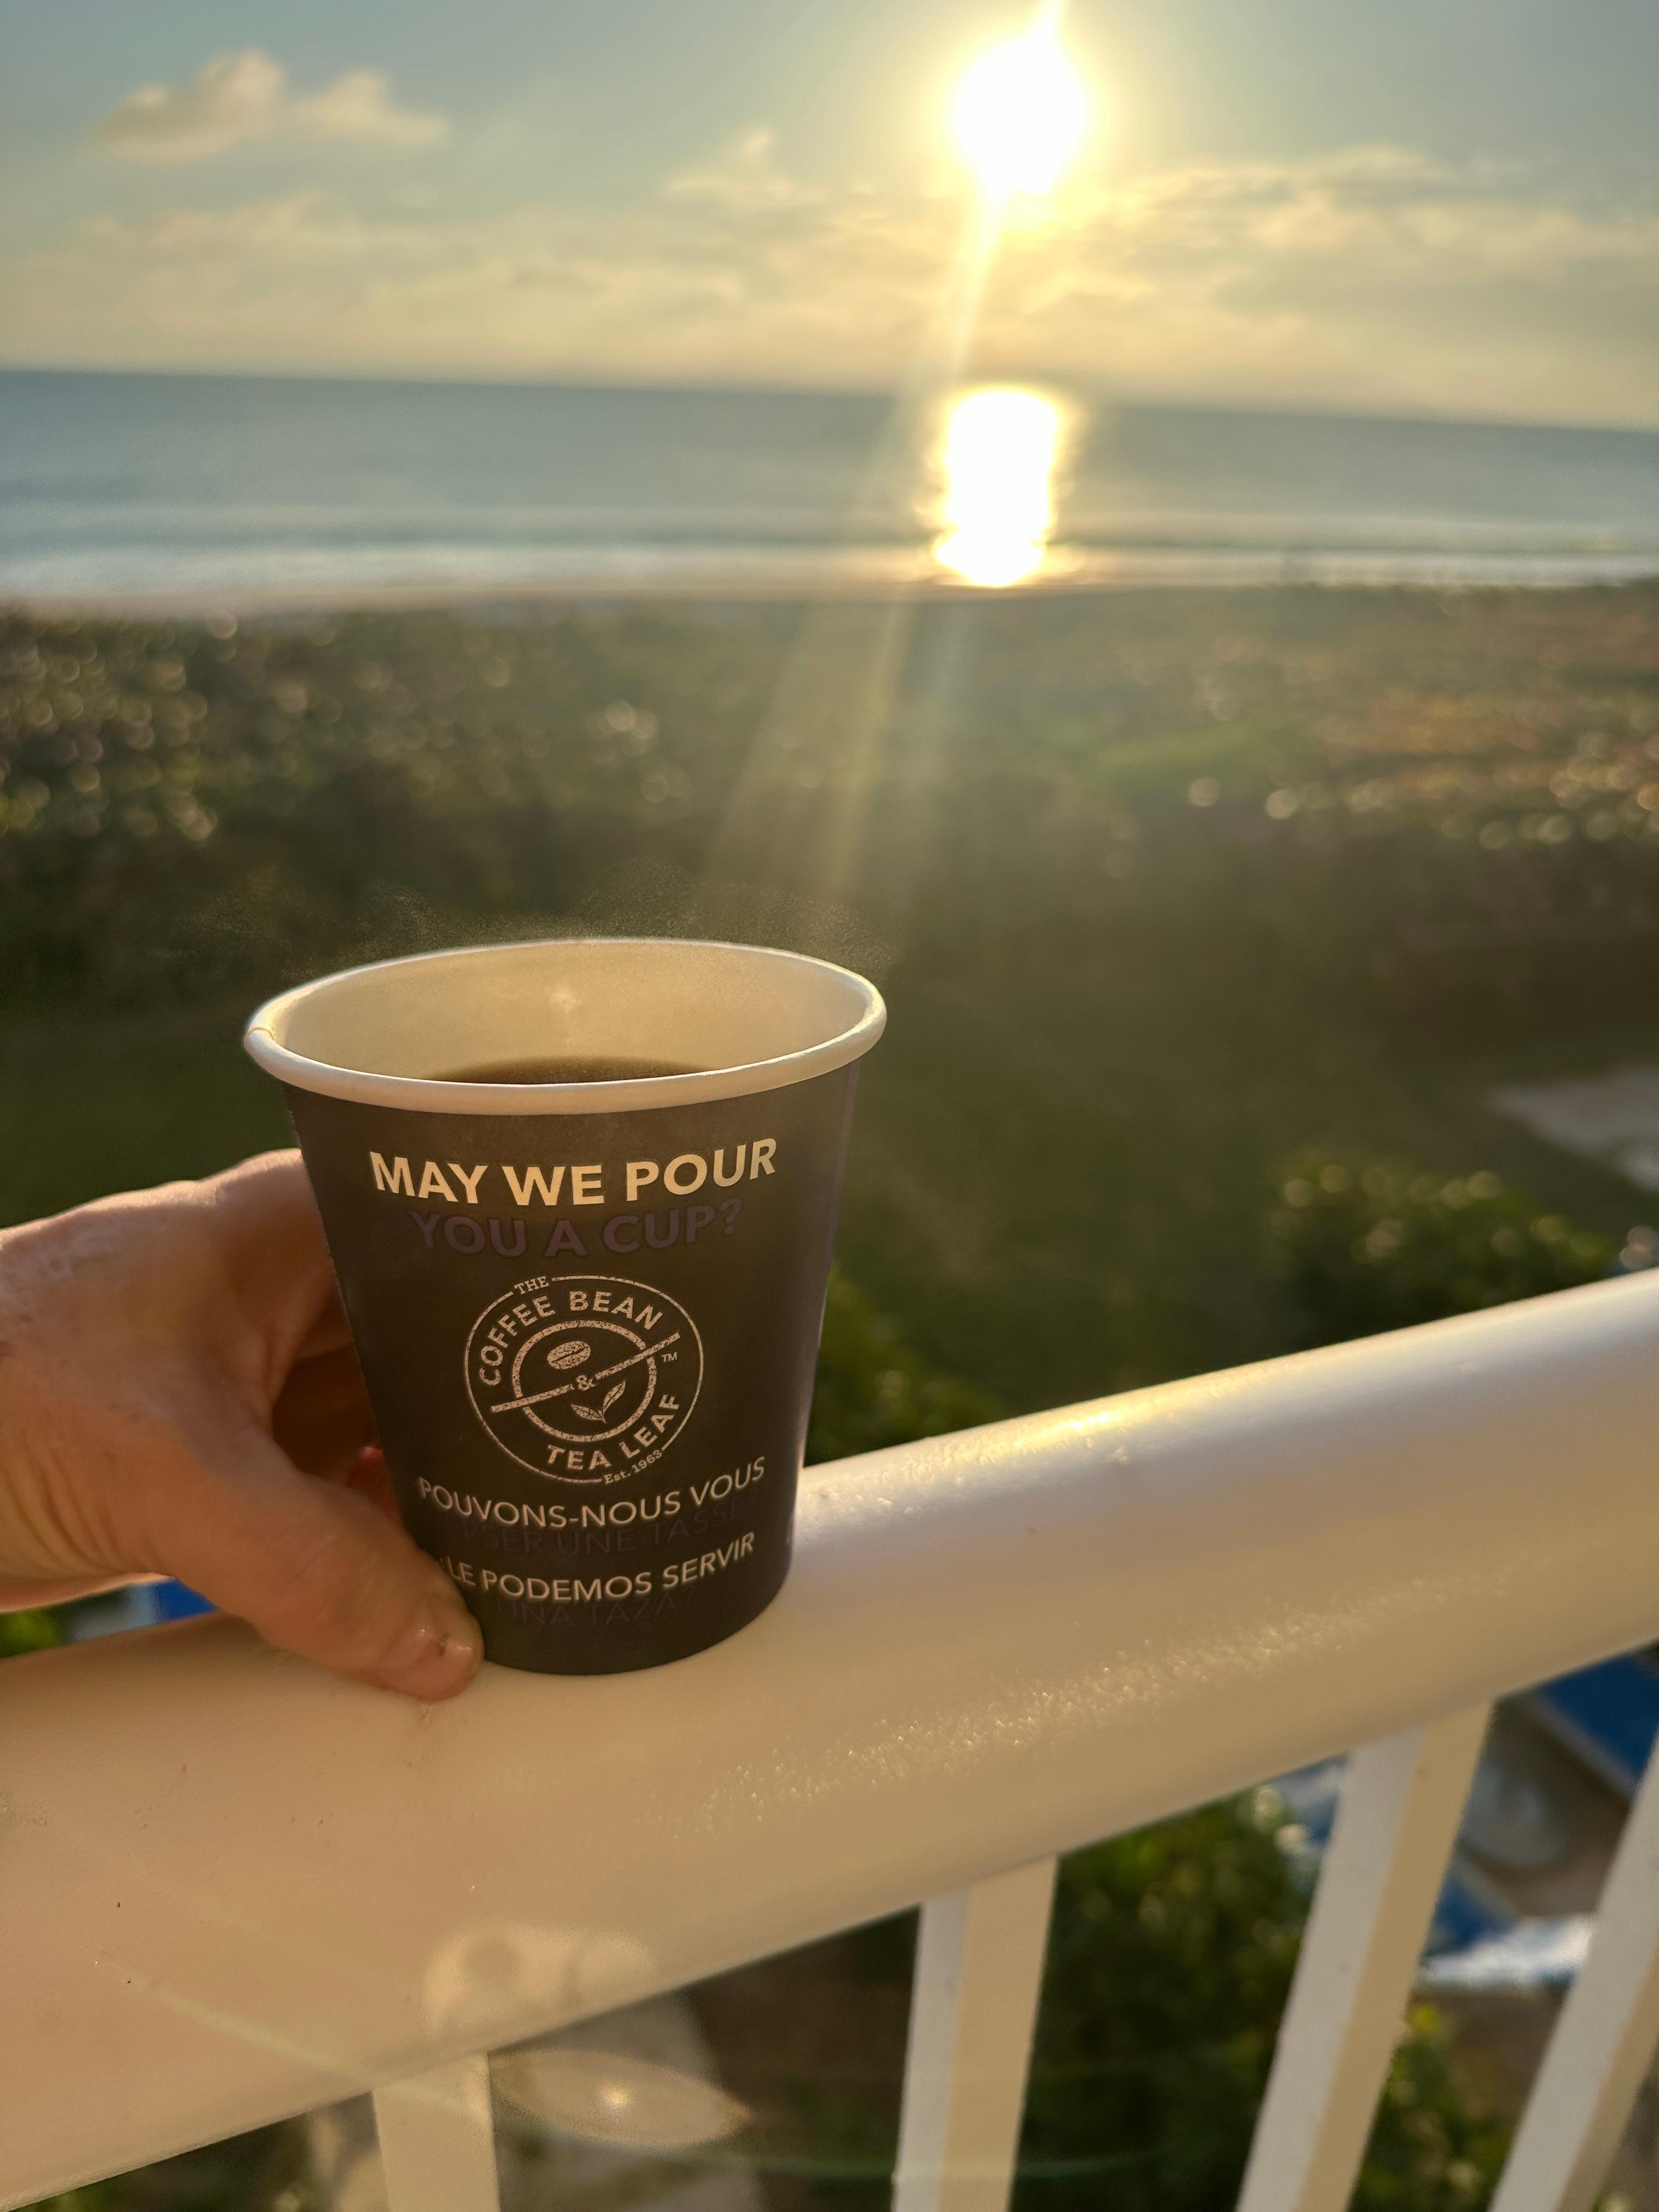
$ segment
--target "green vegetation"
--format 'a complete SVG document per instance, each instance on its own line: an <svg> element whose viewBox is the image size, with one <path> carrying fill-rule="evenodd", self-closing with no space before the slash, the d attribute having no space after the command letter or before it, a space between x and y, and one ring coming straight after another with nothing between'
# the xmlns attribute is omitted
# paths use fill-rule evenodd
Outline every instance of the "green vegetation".
<svg viewBox="0 0 1659 2212"><path fill-rule="evenodd" d="M34 1609L0 1613L0 1658L52 1648L64 1641L64 1626L58 1609Z"/></svg>
<svg viewBox="0 0 1659 2212"><path fill-rule="evenodd" d="M1270 1217L1269 1235L1308 1342L1335 1341L1472 1311L1606 1277L1619 1253L1614 1240L1579 1228L1508 1188L1490 1170L1447 1179L1401 1162L1342 1158L1307 1152L1291 1162L1279 1185L1280 1206Z"/></svg>
<svg viewBox="0 0 1659 2212"><path fill-rule="evenodd" d="M1232 2212L1301 1938L1309 1889L1306 1840L1271 1789L1075 1853L1060 1863L1020 2151L1015 2212ZM753 2165L779 2212L814 2203L840 2212L883 2212L895 2153L915 1918L907 1914L703 1984L696 2001L726 2082L758 2116L750 2129L700 2162ZM1472 2212L1486 2200L1504 2154L1509 2127L1473 2082L1434 2009L1414 2005L1395 2051L1354 2201L1354 2212Z"/></svg>
<svg viewBox="0 0 1659 2212"><path fill-rule="evenodd" d="M0 994L12 1009L0 1051L0 1218L157 1171L194 1172L283 1134L279 1101L235 1057L236 1018L264 990L333 961L550 927L703 930L801 945L875 971L895 1018L864 1079L841 1246L848 1272L946 1373L971 1376L1012 1411L1267 1354L1298 1340L1301 1323L1261 1244L1263 1185L1297 1147L1418 1159L1443 1180L1472 1159L1601 1235L1624 1235L1632 1195L1607 1170L1560 1157L1487 1109L1492 1084L1650 1054L1659 950L1659 589L1550 592L1176 592L905 609L738 607L544 614L518 621L379 614L246 627L0 618Z"/></svg>
<svg viewBox="0 0 1659 2212"><path fill-rule="evenodd" d="M1017 2192L1018 2212L1094 2212L1107 2191L1114 2212L1219 2212L1234 2204L1301 1936L1307 1901L1282 1808L1269 1790L1247 1802L1218 1806L1082 1851L1062 1862L1022 2150L1031 2173ZM1480 2110L1454 2072L1437 2015L1417 2007L1396 2053L1354 2203L1355 2212L1460 2212L1484 2200L1500 2168L1508 2130Z"/></svg>
<svg viewBox="0 0 1659 2212"><path fill-rule="evenodd" d="M988 1394L942 1374L909 1342L896 1320L881 1313L837 1270L830 1277L807 1449L809 1464L954 1431L995 1419L1001 1409Z"/></svg>
<svg viewBox="0 0 1659 2212"><path fill-rule="evenodd" d="M303 2130L295 2124L260 2130L161 2161L146 2168L53 2197L23 2212L327 2212L310 2179Z"/></svg>

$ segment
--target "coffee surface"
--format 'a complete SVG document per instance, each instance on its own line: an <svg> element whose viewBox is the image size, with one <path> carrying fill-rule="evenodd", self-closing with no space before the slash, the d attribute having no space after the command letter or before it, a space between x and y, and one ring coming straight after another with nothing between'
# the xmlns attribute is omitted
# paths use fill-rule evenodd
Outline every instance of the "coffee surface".
<svg viewBox="0 0 1659 2212"><path fill-rule="evenodd" d="M550 1056L501 1060L444 1072L433 1079L456 1082L514 1085L570 1085L633 1080L697 1073L705 1071L682 1062L643 1058Z"/></svg>

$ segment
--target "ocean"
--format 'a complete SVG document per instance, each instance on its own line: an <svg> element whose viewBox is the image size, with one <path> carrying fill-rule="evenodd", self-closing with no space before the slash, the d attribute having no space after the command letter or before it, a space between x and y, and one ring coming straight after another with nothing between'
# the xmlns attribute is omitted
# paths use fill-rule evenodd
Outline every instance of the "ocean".
<svg viewBox="0 0 1659 2212"><path fill-rule="evenodd" d="M922 587L1274 581L1561 584L1659 574L1659 432L1349 418L1127 405L1042 386L902 402L872 395L15 371L0 371L0 597L61 602L225 602L599 592L781 592Z"/></svg>

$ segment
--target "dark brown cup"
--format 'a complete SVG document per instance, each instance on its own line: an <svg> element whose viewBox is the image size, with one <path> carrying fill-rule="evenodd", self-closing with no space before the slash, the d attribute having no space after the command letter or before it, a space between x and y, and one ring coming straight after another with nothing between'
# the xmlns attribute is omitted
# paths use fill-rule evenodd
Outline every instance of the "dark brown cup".
<svg viewBox="0 0 1659 2212"><path fill-rule="evenodd" d="M579 939L455 951L329 975L270 1001L249 1023L246 1049L282 1082L320 1211L406 1528L445 1566L482 1626L489 1658L520 1668L567 1674L628 1670L675 1661L732 1634L763 1609L784 1582L859 1059L881 1035L885 1009L871 984L833 965L772 950L666 940ZM678 1064L697 1073L574 1083L443 1080L465 1069L553 1059Z"/></svg>

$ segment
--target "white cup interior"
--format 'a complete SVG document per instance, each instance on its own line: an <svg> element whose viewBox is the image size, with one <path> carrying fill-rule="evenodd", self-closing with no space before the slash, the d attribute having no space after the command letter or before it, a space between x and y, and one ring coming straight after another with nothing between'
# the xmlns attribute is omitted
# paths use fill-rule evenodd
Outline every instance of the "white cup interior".
<svg viewBox="0 0 1659 2212"><path fill-rule="evenodd" d="M737 1095L805 1079L858 1058L880 1035L885 1011L873 986L848 970L801 956L757 947L675 940L584 939L460 950L378 964L323 978L272 1000L252 1018L245 1039L251 1055L285 1082L331 1095L431 1111L525 1113L622 1110ZM574 1085L495 1085L442 1079L472 1066L557 1057L654 1060L682 1064L696 1073Z"/></svg>

